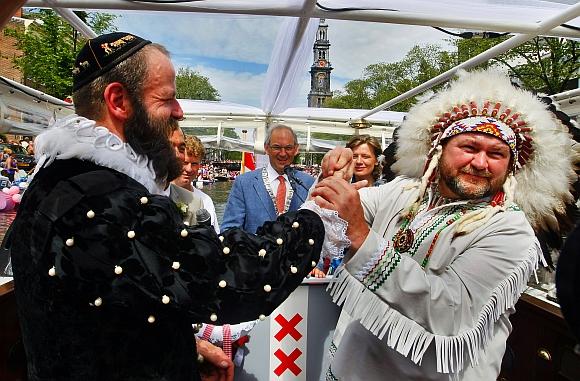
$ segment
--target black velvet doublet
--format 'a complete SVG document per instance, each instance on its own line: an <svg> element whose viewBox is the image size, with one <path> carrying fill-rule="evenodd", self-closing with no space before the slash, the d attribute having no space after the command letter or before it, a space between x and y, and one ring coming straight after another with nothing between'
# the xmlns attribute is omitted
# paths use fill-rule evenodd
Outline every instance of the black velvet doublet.
<svg viewBox="0 0 580 381"><path fill-rule="evenodd" d="M31 380L107 380L197 380L195 341L191 324L199 322L218 324L248 321L271 313L301 282L318 260L324 236L323 224L315 213L306 210L281 215L276 222L267 222L255 236L234 228L225 232L221 241L211 227L185 226L175 205L166 197L149 194L142 185L122 173L84 161L73 159L58 161L39 171L24 196L14 223L11 241L15 288Z"/></svg>

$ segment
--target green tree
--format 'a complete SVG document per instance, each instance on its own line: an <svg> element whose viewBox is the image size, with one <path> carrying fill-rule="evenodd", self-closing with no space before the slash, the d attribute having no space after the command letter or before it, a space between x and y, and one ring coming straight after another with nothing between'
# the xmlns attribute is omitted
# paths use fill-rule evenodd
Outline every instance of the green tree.
<svg viewBox="0 0 580 381"><path fill-rule="evenodd" d="M450 41L456 51L449 52L435 45L414 46L400 62L371 64L365 68L362 78L353 80L346 84L343 91L335 91L333 97L325 103L325 107L371 109L413 88L496 45L509 38L509 35L496 38L455 39ZM535 91L553 94L570 89L574 79L578 78L580 71L580 42L561 38L538 37L480 65L482 67L499 64L506 66L525 88ZM410 98L392 107L392 111L406 111L416 102L416 98Z"/></svg>
<svg viewBox="0 0 580 381"><path fill-rule="evenodd" d="M217 127L201 127L199 128L186 128L186 132L189 134L199 136L210 135L208 136L217 135ZM222 130L222 136L238 139L240 138L239 136L233 128L226 128Z"/></svg>
<svg viewBox="0 0 580 381"><path fill-rule="evenodd" d="M182 68L184 67L178 69L176 77L176 81L177 97L183 99L209 100L214 101L220 100L219 92L212 86L208 78L189 68Z"/></svg>
<svg viewBox="0 0 580 381"><path fill-rule="evenodd" d="M369 81L366 77L362 79L357 79L347 82L344 87L344 91L337 90L333 92L333 96L331 99L327 99L323 106L330 108L372 108L371 91L369 87Z"/></svg>
<svg viewBox="0 0 580 381"><path fill-rule="evenodd" d="M530 90L552 94L558 93L570 89L570 81L580 76L580 42L563 38L537 37L501 55L490 60L490 64L498 63L508 68L514 77L518 78L522 85ZM454 41L458 54L459 60L464 61L505 40L508 36L495 39L464 39Z"/></svg>
<svg viewBox="0 0 580 381"><path fill-rule="evenodd" d="M342 141L346 142L350 140L354 135L354 129L352 135L340 135L328 133L319 133L315 132L311 134L312 139L330 140L333 141Z"/></svg>
<svg viewBox="0 0 580 381"><path fill-rule="evenodd" d="M25 83L58 98L63 99L72 94L72 70L76 56L85 41L80 35L68 22L57 15L54 11L46 9L32 9L23 13L23 18L39 20L33 23L25 30L6 28L3 33L16 38L18 48L23 51L23 56L14 59L14 65L24 72ZM98 34L114 30L113 22L116 16L109 14L74 12Z"/></svg>
<svg viewBox="0 0 580 381"><path fill-rule="evenodd" d="M346 84L343 91L336 91L331 99L325 103L325 107L344 108L355 108L370 109L409 90L435 76L453 67L456 63L456 58L454 54L446 51L435 45L417 46L411 49L401 61L390 63L378 63L367 66L363 73L363 78L350 81ZM393 107L393 111L406 111L416 100L412 98L404 101Z"/></svg>

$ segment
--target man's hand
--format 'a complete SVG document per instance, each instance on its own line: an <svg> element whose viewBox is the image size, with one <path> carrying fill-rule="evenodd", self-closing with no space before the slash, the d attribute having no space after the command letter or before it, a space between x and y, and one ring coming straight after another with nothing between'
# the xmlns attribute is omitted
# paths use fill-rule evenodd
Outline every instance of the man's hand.
<svg viewBox="0 0 580 381"><path fill-rule="evenodd" d="M354 168L353 154L351 149L342 147L336 147L324 155L321 165L322 169L322 179L332 176L339 177L349 182L352 177Z"/></svg>
<svg viewBox="0 0 580 381"><path fill-rule="evenodd" d="M326 276L326 274L321 270L315 267L310 273L309 275L313 277L320 278L325 278Z"/></svg>
<svg viewBox="0 0 580 381"><path fill-rule="evenodd" d="M357 251L366 238L370 229L364 218L364 214L360 200L358 189L367 185L367 181L365 180L352 184L341 178L333 176L320 181L312 192L311 197L320 207L337 211L340 217L348 222L347 235L351 242L351 250Z"/></svg>
<svg viewBox="0 0 580 381"><path fill-rule="evenodd" d="M234 365L231 359L226 356L222 349L212 344L207 341L196 338L197 349L198 355L202 355L203 361L198 365L202 381L233 381L234 377Z"/></svg>

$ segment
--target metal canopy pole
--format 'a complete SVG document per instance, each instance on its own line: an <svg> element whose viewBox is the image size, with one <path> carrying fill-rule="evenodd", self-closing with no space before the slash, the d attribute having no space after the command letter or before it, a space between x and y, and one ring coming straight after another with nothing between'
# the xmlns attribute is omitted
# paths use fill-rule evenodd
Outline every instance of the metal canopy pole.
<svg viewBox="0 0 580 381"><path fill-rule="evenodd" d="M556 101L560 101L564 99L572 98L573 97L580 96L580 88L576 88L552 95L549 97Z"/></svg>
<svg viewBox="0 0 580 381"><path fill-rule="evenodd" d="M420 85L388 101L361 115L359 119L363 119L380 111L385 110L402 101L418 94L434 86L446 81L455 74L458 70L471 68L477 65L503 53L514 47L522 44L531 39L552 29L556 26L564 23L579 16L580 16L580 3L577 3L561 13L538 24L536 31L531 34L521 35L523 34L516 35L503 42L443 73Z"/></svg>
<svg viewBox="0 0 580 381"><path fill-rule="evenodd" d="M69 9L57 7L57 0L46 0L46 4L50 5L56 13L67 21L78 31L85 37L90 39L98 36L88 25Z"/></svg>
<svg viewBox="0 0 580 381"><path fill-rule="evenodd" d="M430 15L406 12L390 12L375 10L363 10L336 12L317 10L312 15L316 17L331 19L351 20L382 23L424 26L435 26L445 28L449 28L473 30L530 34L535 32L538 26L536 23L512 21L494 21L492 17L482 18L456 18L443 15ZM546 30L550 36L570 38L579 38L580 32L560 26L561 22L552 28Z"/></svg>

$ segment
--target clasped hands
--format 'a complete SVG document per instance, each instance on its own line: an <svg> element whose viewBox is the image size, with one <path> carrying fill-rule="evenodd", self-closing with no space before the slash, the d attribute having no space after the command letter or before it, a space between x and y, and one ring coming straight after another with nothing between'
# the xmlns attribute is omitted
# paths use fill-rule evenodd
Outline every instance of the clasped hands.
<svg viewBox="0 0 580 381"><path fill-rule="evenodd" d="M337 147L326 153L321 163L322 171L321 176L322 180L317 183L314 189L311 193L311 197L319 207L337 211L340 217L348 222L347 235L351 242L351 250L355 251L361 246L369 231L368 225L365 221L358 190L368 185L367 180L351 183L354 169L353 153L349 148Z"/></svg>

